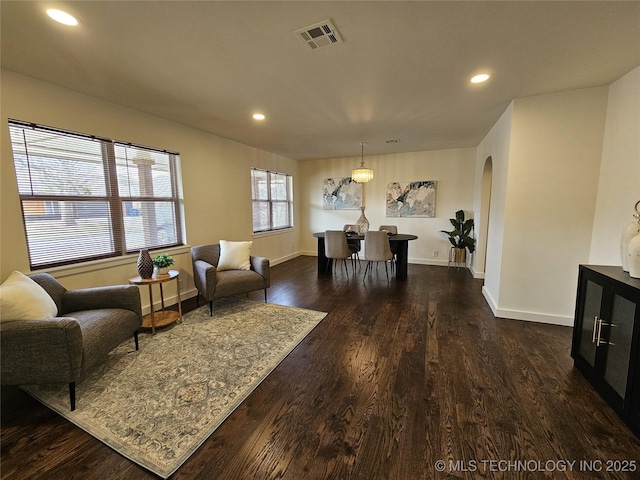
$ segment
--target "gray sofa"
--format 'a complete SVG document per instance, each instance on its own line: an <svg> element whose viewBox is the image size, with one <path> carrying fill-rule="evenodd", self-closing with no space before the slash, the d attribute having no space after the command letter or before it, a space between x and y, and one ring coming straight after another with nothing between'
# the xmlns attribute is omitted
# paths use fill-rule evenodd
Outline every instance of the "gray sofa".
<svg viewBox="0 0 640 480"><path fill-rule="evenodd" d="M138 330L141 325L142 315L139 288L133 285L125 285L67 290L48 273L29 274L53 299L58 309L58 317L33 320L6 320L2 322L0 335L1 381L3 385L16 385L68 383L69 389L71 410L75 410L75 386L86 371L106 356L114 348L128 338L134 337L136 351L138 348Z"/></svg>
<svg viewBox="0 0 640 480"><path fill-rule="evenodd" d="M267 300L267 290L270 286L270 267L269 260L262 257L250 256L251 270L230 270L218 271L217 267L220 259L220 244L208 244L192 247L191 252L193 266L194 282L198 292L197 302L201 294L209 303L210 315L213 315L213 300L225 297L264 289L265 303Z"/></svg>

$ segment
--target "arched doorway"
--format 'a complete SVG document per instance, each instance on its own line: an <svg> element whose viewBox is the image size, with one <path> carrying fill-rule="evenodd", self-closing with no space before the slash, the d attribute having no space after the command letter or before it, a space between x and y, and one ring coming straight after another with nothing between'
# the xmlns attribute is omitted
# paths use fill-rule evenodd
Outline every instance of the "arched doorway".
<svg viewBox="0 0 640 480"><path fill-rule="evenodd" d="M478 245L478 259L482 265L477 265L477 270L483 271L483 279L486 272L486 262L488 245L489 231L489 227L492 181L492 158L490 155L485 161L482 179L481 202Z"/></svg>

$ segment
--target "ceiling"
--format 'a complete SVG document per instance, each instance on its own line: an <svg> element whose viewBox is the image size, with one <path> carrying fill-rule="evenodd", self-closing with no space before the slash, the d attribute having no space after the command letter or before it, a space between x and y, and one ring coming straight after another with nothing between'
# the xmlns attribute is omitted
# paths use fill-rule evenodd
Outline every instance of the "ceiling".
<svg viewBox="0 0 640 480"><path fill-rule="evenodd" d="M367 142L364 154L380 154L477 146L514 98L610 84L640 64L640 2L606 2L374 1L256 1L88 1L37 2L1 0L1 67L297 160L359 156L361 141ZM330 18L344 42L312 50L293 32ZM81 22L76 28L53 23L44 13L51 5L66 10ZM471 85L470 76L485 71L493 76L484 84ZM268 116L262 123L250 118L257 110Z"/></svg>

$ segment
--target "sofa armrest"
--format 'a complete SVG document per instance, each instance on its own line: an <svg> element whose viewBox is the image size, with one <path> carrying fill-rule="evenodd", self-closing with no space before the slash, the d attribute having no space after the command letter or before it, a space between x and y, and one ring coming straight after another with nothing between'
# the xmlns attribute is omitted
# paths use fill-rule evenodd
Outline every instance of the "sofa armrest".
<svg viewBox="0 0 640 480"><path fill-rule="evenodd" d="M63 313L85 310L91 310L109 308L118 308L130 310L137 314L141 320L142 314L140 295L138 287L134 285L116 285L114 286L96 287L72 290L66 291L62 297Z"/></svg>
<svg viewBox="0 0 640 480"><path fill-rule="evenodd" d="M193 267L194 281L197 289L204 295L207 300L212 300L216 287L218 281L217 276L217 268L213 265L203 260L195 260L193 263Z"/></svg>
<svg viewBox="0 0 640 480"><path fill-rule="evenodd" d="M3 322L0 327L1 384L14 385L24 385L40 383L76 382L80 374L83 355L83 338L79 323L75 319L62 317L34 320L12 320Z"/></svg>
<svg viewBox="0 0 640 480"><path fill-rule="evenodd" d="M269 259L262 257L250 256L251 268L259 274L265 279L265 288L268 288L270 285L270 264Z"/></svg>

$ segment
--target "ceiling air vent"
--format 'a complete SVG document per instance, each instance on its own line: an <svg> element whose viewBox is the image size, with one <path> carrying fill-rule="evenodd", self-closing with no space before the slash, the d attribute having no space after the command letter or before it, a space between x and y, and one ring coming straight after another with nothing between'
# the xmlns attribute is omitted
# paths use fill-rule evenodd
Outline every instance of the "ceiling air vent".
<svg viewBox="0 0 640 480"><path fill-rule="evenodd" d="M295 31L295 34L312 50L342 42L342 40L330 19L326 20L299 30Z"/></svg>

